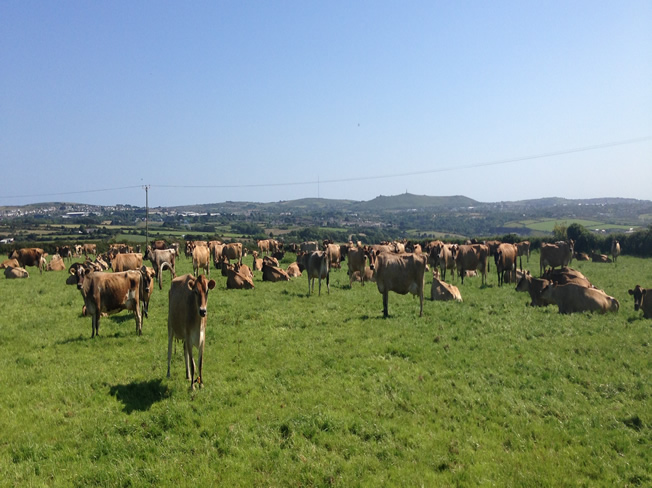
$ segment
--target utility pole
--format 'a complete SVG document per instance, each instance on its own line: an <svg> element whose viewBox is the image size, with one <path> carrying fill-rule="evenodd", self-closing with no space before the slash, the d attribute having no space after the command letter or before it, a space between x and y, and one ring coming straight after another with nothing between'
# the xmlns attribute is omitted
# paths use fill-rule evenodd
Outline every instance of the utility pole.
<svg viewBox="0 0 652 488"><path fill-rule="evenodd" d="M148 225L148 191L150 187L150 185L144 185L143 188L145 189L146 195L146 243L145 250L149 244Z"/></svg>

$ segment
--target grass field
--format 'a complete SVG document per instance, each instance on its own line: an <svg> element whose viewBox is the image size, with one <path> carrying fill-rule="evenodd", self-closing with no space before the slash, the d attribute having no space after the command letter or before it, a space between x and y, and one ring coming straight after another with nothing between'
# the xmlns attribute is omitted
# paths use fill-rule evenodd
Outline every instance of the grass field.
<svg viewBox="0 0 652 488"><path fill-rule="evenodd" d="M590 230L599 229L624 231L637 226L635 225L622 225L605 223L591 220L573 219L565 219L561 220L549 219L544 219L540 220L526 220L515 222L510 222L504 225L507 227L521 227L532 231L547 232L552 232L556 224L568 226L574 223L579 224Z"/></svg>
<svg viewBox="0 0 652 488"><path fill-rule="evenodd" d="M0 385L0 486L441 486L648 486L652 485L650 341L651 323L635 311L627 290L637 283L652 287L652 262L622 255L617 264L573 263L596 285L621 300L618 314L560 316L555 308L533 309L524 305L530 298L510 285L498 288L495 274L489 274L489 287L481 287L479 278L465 280L461 288L464 304L426 301L422 318L418 318L418 299L390 294L388 319L382 319L382 301L374 283L349 289L345 268L331 273L331 292L308 297L306 276L287 283L265 283L257 272L254 291L226 291L224 278L212 269L217 286L210 292L203 390L189 392L180 345L173 357L170 379L166 378L167 332L167 293L171 277L164 275L164 291L155 290L141 337L136 336L134 318L126 312L102 319L99 338L92 339L90 318L81 317L82 298L74 286L65 286L65 272L39 274L32 268L29 280L0 280ZM191 272L191 263L181 257L177 273ZM538 257L533 254L530 267L538 273Z"/></svg>

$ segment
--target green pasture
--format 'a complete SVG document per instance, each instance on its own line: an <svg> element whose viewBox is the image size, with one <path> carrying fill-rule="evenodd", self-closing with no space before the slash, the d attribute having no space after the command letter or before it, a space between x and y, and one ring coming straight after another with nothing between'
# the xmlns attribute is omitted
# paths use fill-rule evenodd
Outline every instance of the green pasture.
<svg viewBox="0 0 652 488"><path fill-rule="evenodd" d="M390 319L382 319L382 301L375 284L349 286L345 268L332 271L330 293L308 296L306 276L284 283L266 283L257 272L254 291L225 290L225 278L211 269L218 286L210 292L204 370L205 389L191 392L186 382L180 344L173 355L170 379L166 378L167 334L167 294L171 276L164 274L163 290L155 290L141 337L136 335L134 318L126 311L101 320L100 336L91 340L91 318L81 317L82 299L75 287L65 285L66 272L32 273L27 280L0 280L0 469L2 486L371 486L605 486L648 486L652 485L651 323L635 311L627 290L637 284L652 286L652 262L623 255L616 264L572 263L595 284L620 300L620 312L608 315L560 315L554 307L534 309L525 305L529 298L509 285L499 288L493 266L487 288L475 277L459 285L464 303L425 301L424 316L418 318L418 299L389 294ZM191 262L182 257L177 264L178 275L191 271ZM534 252L529 265L538 275L538 255Z"/></svg>
<svg viewBox="0 0 652 488"><path fill-rule="evenodd" d="M632 227L636 227L636 225L622 225L605 223L591 220L573 219L544 219L542 220L526 220L510 222L505 224L506 227L520 227L525 229L529 229L533 231L546 232L552 232L555 226L558 225L568 226L574 223L580 224L589 230L597 229L614 230L628 230Z"/></svg>

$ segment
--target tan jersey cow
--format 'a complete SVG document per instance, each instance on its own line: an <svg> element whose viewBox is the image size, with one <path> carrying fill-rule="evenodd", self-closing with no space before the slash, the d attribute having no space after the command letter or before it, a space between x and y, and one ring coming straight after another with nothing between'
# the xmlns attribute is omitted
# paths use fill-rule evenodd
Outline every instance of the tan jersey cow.
<svg viewBox="0 0 652 488"><path fill-rule="evenodd" d="M546 279L540 279L532 277L528 271L519 280L515 289L520 292L528 292L531 299L529 305L535 307L542 307L555 303L551 300L543 299L541 295L542 290L552 282Z"/></svg>
<svg viewBox="0 0 652 488"><path fill-rule="evenodd" d="M112 267L115 272L122 272L130 270L138 270L142 267L143 263L143 257L142 253L122 253L115 256L112 261Z"/></svg>
<svg viewBox="0 0 652 488"><path fill-rule="evenodd" d="M458 246L458 250L456 256L456 267L460 274L463 285L467 270L480 270L482 277L482 284L486 284L487 278L489 249L486 245L478 244L465 245L467 244Z"/></svg>
<svg viewBox="0 0 652 488"><path fill-rule="evenodd" d="M436 301L445 301L454 300L459 302L463 301L459 290L456 286L449 284L440 279L436 276L433 276L433 280L431 290L431 300Z"/></svg>
<svg viewBox="0 0 652 488"><path fill-rule="evenodd" d="M142 317L140 307L140 299L143 289L143 281L140 271L129 271L118 273L96 272L87 273L84 267L79 267L78 272L78 279L77 286L83 296L86 315L92 316L92 338L99 334L100 319L103 314L112 314L126 309L133 312L136 320L136 328L138 335L142 335Z"/></svg>
<svg viewBox="0 0 652 488"><path fill-rule="evenodd" d="M515 245L506 243L500 243L496 249L494 255L494 259L497 271L499 286L502 286L504 281L504 274L507 273L511 276L511 282L516 282L516 271L517 263L516 263L518 252Z"/></svg>
<svg viewBox="0 0 652 488"><path fill-rule="evenodd" d="M44 268L42 259L46 253L40 248L22 248L12 252L9 256L10 259L17 259L20 268L25 268L29 266L37 267L41 274Z"/></svg>
<svg viewBox="0 0 652 488"><path fill-rule="evenodd" d="M593 288L589 288L571 283L572 284L560 285L550 284L543 289L541 293L542 298L553 301L558 307L559 313L566 314L588 311L597 311L601 313L605 313L611 311L617 312L619 308L619 302L614 298L607 295L604 291Z"/></svg>
<svg viewBox="0 0 652 488"><path fill-rule="evenodd" d="M263 281L277 282L280 281L289 281L290 277L286 271L278 267L270 265L264 260L262 268L262 277Z"/></svg>
<svg viewBox="0 0 652 488"><path fill-rule="evenodd" d="M643 310L643 316L648 319L652 318L652 288L643 288L639 285L635 285L637 286L633 289L628 290L628 293L634 297L634 307L635 311Z"/></svg>
<svg viewBox="0 0 652 488"><path fill-rule="evenodd" d="M192 255L193 269L193 274L198 277L200 270L203 270L205 275L210 276L210 251L208 247L201 246L197 246L193 251Z"/></svg>
<svg viewBox="0 0 652 488"><path fill-rule="evenodd" d="M9 266L4 269L4 274L7 279L12 279L29 278L29 273L24 268L18 267L13 267Z"/></svg>
<svg viewBox="0 0 652 488"><path fill-rule="evenodd" d="M616 263L617 259L621 253L621 248L620 244L618 240L613 240L611 250L612 258L614 263Z"/></svg>
<svg viewBox="0 0 652 488"><path fill-rule="evenodd" d="M567 266L571 264L574 252L574 243L571 239L569 242L560 241L553 244L547 243L542 243L540 251L540 276L542 276L546 267L549 266L553 268L563 266Z"/></svg>
<svg viewBox="0 0 652 488"><path fill-rule="evenodd" d="M144 258L150 260L151 263L156 273L159 285L159 289L162 289L162 274L165 269L169 269L172 279L176 278L175 265L175 260L176 252L172 249L158 250L154 250L148 247Z"/></svg>
<svg viewBox="0 0 652 488"><path fill-rule="evenodd" d="M203 388L203 357L205 341L205 332L207 317L207 300L208 292L215 287L215 281L202 275L196 278L189 274L173 278L169 292L167 377L170 378L170 367L172 352L172 343L174 338L182 340L184 344L184 358L186 373L186 379L190 380L192 390L196 382ZM197 369L193 356L193 347L197 347L199 367ZM195 371L199 372L198 377L194 379Z"/></svg>
<svg viewBox="0 0 652 488"><path fill-rule="evenodd" d="M378 290L383 296L383 316L388 318L388 295L390 291L403 295L409 293L419 296L420 300L420 316L423 316L424 285L425 271L427 260L426 254L404 254L380 253L377 257L374 266L377 286Z"/></svg>

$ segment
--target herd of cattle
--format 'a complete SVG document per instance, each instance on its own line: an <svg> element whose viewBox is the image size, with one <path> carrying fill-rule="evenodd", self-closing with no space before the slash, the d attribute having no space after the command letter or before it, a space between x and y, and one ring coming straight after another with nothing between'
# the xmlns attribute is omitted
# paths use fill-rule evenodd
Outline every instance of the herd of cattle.
<svg viewBox="0 0 652 488"><path fill-rule="evenodd" d="M488 240L482 243L450 244L435 240L425 245L397 242L368 245L350 243L342 244L309 242L286 246L273 239L257 241L251 268L241 261L248 251L241 243L224 244L218 241L186 241L185 256L192 261L193 273L177 277L175 263L180 254L178 243L170 246L163 241L155 241L142 253L126 245L112 245L106 253L98 255L94 244L60 247L48 263L45 252L38 248L16 249L1 265L7 278L29 277L26 267L37 267L41 273L45 270L66 270L63 260L85 255L85 261L70 263L66 283L78 286L84 302L82 313L92 319L92 338L99 333L100 317L126 309L132 311L135 317L137 334L142 334L142 319L148 315L148 306L156 281L161 290L163 272L168 269L171 276L168 317L168 373L169 378L173 337L183 341L187 379L202 386L202 368L208 292L215 287L215 281L210 278L211 264L225 276L227 289L254 289L254 271L261 271L263 281L288 281L307 272L309 296L314 292L314 282L318 279L320 295L323 279L330 294L330 270L341 266L342 261L347 261L350 288L356 282L374 282L382 296L384 317L388 316L388 292L417 295L420 300L420 317L423 313L425 274L432 267L431 300L462 300L459 288L445 281L448 271L452 280L480 274L483 285L487 283L490 261L494 262L499 285L516 282L516 290L529 293L532 306L557 305L560 313L618 311L618 301L592 285L582 273L569 267L573 259L590 259L574 252L573 240L542 244L540 251L540 278L535 278L522 267L522 258L530 259L530 243L526 241L514 244ZM634 297L635 310L643 309L645 318L652 318L652 300L645 299L652 290L637 286L628 293ZM278 264L287 251L296 253L296 261L284 269ZM612 258L615 262L620 252L619 242L613 241ZM595 254L593 261L606 262L608 257ZM198 348L198 368L193 358L193 346ZM152 266L143 265L148 260Z"/></svg>

